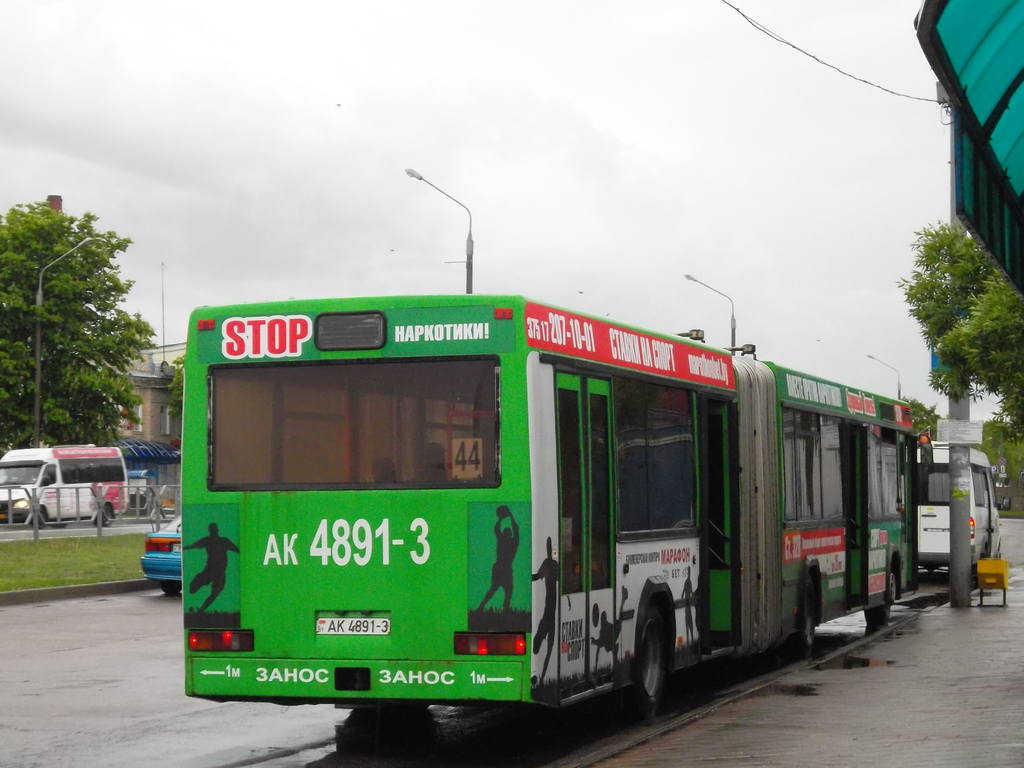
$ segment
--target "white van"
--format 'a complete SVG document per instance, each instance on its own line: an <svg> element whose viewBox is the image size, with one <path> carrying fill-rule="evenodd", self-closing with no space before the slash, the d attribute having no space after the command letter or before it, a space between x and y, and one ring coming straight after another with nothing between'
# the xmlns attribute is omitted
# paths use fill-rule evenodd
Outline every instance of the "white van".
<svg viewBox="0 0 1024 768"><path fill-rule="evenodd" d="M933 443L930 450L923 446L919 451L918 564L931 571L938 567L949 568L949 507L950 493L949 470L949 448L947 444ZM970 459L972 481L970 491L971 509L970 526L972 571L980 557L999 557L1001 552L1000 520L989 460L981 450L970 448Z"/></svg>
<svg viewBox="0 0 1024 768"><path fill-rule="evenodd" d="M38 492L40 503L40 523L52 522L57 524L74 520L87 520L108 525L124 505L124 487L127 477L125 463L119 448L88 445L10 450L0 458L0 523L30 521L32 495Z"/></svg>

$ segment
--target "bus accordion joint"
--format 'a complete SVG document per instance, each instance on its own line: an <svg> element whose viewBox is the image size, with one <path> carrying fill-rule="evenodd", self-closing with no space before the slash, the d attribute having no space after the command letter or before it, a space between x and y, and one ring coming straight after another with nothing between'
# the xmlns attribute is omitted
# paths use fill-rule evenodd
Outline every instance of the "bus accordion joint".
<svg viewBox="0 0 1024 768"><path fill-rule="evenodd" d="M458 655L525 655L526 649L525 635L521 634L473 633L454 633L454 652Z"/></svg>
<svg viewBox="0 0 1024 768"><path fill-rule="evenodd" d="M194 651L253 651L253 632L249 630L189 630L188 637L189 650Z"/></svg>

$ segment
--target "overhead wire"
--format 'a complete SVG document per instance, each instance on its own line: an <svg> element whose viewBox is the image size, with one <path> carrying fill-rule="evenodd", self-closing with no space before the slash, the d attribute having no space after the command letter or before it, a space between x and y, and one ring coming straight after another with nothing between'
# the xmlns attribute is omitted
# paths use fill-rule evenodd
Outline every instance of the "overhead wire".
<svg viewBox="0 0 1024 768"><path fill-rule="evenodd" d="M941 104L942 102L935 98L927 98L904 93L890 89L879 84L857 76L838 67L824 60L791 42L748 15L739 8L726 0L719 0L736 12L753 27L770 38L795 50L822 65L835 71L844 76L892 95L912 100Z"/></svg>

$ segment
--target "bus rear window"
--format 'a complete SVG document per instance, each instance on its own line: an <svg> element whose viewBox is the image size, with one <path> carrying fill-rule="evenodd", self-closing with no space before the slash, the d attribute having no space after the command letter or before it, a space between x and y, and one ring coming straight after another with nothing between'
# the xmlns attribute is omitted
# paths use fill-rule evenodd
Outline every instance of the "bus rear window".
<svg viewBox="0 0 1024 768"><path fill-rule="evenodd" d="M494 487L499 479L497 432L497 365L494 359L227 367L211 368L211 485L212 489Z"/></svg>
<svg viewBox="0 0 1024 768"><path fill-rule="evenodd" d="M919 493L920 499L919 503L932 506L947 506L950 501L949 470L947 463L934 463L920 466L919 473L921 481Z"/></svg>

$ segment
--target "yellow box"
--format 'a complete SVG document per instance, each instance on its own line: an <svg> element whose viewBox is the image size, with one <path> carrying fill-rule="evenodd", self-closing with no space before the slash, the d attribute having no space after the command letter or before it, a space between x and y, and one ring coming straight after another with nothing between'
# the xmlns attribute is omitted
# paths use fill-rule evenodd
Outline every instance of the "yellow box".
<svg viewBox="0 0 1024 768"><path fill-rule="evenodd" d="M984 558L978 561L977 570L978 585L980 589L1007 589L1009 580L1009 564L1007 560L996 558Z"/></svg>

